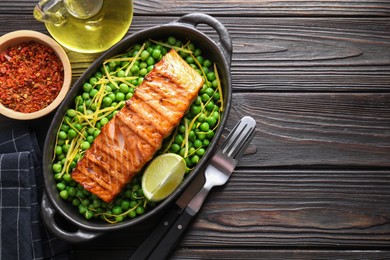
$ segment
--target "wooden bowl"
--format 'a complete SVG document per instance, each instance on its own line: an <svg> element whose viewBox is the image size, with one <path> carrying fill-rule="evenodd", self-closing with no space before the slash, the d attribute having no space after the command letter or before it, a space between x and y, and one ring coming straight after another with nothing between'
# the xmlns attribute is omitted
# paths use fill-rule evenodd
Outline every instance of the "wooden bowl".
<svg viewBox="0 0 390 260"><path fill-rule="evenodd" d="M0 37L0 53L1 53L11 47L20 44L20 43L33 41L47 46L53 49L55 53L59 58L63 66L64 79L62 87L59 93L55 99L47 106L38 111L29 113L25 113L16 111L6 107L0 103L0 114L10 118L21 120L29 120L38 118L44 116L48 114L58 107L65 97L69 90L71 83L72 75L71 71L71 67L69 59L63 48L54 40L48 36L42 33L34 31L26 30L21 30L17 31L11 32Z"/></svg>

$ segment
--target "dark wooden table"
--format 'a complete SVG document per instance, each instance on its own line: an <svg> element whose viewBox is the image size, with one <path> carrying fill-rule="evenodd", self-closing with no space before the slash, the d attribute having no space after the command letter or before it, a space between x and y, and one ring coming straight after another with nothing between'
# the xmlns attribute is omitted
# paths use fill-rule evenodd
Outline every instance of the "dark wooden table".
<svg viewBox="0 0 390 260"><path fill-rule="evenodd" d="M200 0L135 0L135 14L129 34L151 26L167 23L189 12L203 12L213 15L227 27L232 36L234 49L232 65L233 103L227 127L231 128L240 117L249 115L257 119L258 131L253 142L257 147L257 153L243 158L227 185L212 191L203 208L174 253L173 258L180 259L381 259L390 259L390 2L377 0L311 1L220 0L216 1ZM150 221L141 227L110 233L94 241L74 246L76 259L125 259L142 241L152 229L154 222ZM43 24L33 20L32 11L36 1L28 0L0 0L0 35L19 29L31 29L47 33ZM94 58L70 53L75 80Z"/></svg>

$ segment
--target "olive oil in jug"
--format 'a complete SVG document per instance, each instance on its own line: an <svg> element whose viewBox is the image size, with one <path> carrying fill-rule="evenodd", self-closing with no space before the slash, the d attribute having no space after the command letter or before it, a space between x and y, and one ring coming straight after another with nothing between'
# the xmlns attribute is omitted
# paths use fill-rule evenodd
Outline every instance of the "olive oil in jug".
<svg viewBox="0 0 390 260"><path fill-rule="evenodd" d="M44 21L47 29L53 38L66 48L73 51L85 53L98 53L106 50L122 39L129 29L133 15L133 9L132 0L42 0L36 7L34 11L34 16L37 20Z"/></svg>

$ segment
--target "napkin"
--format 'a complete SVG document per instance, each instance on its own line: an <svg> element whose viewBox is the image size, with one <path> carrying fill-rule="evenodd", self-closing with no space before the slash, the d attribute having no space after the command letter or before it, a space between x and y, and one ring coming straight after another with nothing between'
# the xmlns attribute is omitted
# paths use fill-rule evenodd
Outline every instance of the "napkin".
<svg viewBox="0 0 390 260"><path fill-rule="evenodd" d="M68 244L49 233L43 224L40 217L40 203L43 191L43 174L41 164L41 154L36 135L30 131L24 124L0 124L0 259L8 260L17 259L25 260L32 259L68 259L68 254L71 248Z"/></svg>

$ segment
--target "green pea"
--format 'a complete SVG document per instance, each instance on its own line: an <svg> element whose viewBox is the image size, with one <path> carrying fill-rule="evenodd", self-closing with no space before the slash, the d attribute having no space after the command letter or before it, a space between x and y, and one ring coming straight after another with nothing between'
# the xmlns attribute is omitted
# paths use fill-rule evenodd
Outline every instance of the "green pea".
<svg viewBox="0 0 390 260"><path fill-rule="evenodd" d="M134 208L138 206L138 203L135 201L130 201L130 208Z"/></svg>
<svg viewBox="0 0 390 260"><path fill-rule="evenodd" d="M109 121L110 120L106 117L104 117L100 120L100 124L103 126L106 125Z"/></svg>
<svg viewBox="0 0 390 260"><path fill-rule="evenodd" d="M119 102L120 101L124 101L125 99L125 94L121 92L117 92L115 95L115 100Z"/></svg>
<svg viewBox="0 0 390 260"><path fill-rule="evenodd" d="M114 70L117 65L115 61L111 61L108 63L108 67L109 66L111 70Z"/></svg>
<svg viewBox="0 0 390 260"><path fill-rule="evenodd" d="M170 45L174 46L176 43L176 38L173 36L169 36L167 39L167 43Z"/></svg>
<svg viewBox="0 0 390 260"><path fill-rule="evenodd" d="M93 85L95 85L98 80L96 77L92 77L89 79L89 83Z"/></svg>
<svg viewBox="0 0 390 260"><path fill-rule="evenodd" d="M66 185L64 183L60 182L56 184L56 188L61 191L65 189L66 187Z"/></svg>
<svg viewBox="0 0 390 260"><path fill-rule="evenodd" d="M210 128L208 123L207 122L203 122L200 126L199 128L201 128L199 129L205 132L209 130L209 128Z"/></svg>
<svg viewBox="0 0 390 260"><path fill-rule="evenodd" d="M172 147L170 148L173 153L177 153L180 149L180 145L176 144L178 143L174 143L170 146Z"/></svg>
<svg viewBox="0 0 390 260"><path fill-rule="evenodd" d="M140 69L137 65L133 65L130 70L133 74L134 75L138 74Z"/></svg>
<svg viewBox="0 0 390 260"><path fill-rule="evenodd" d="M211 140L214 136L215 135L214 131L210 131L212 130L208 131L206 135L207 137L207 139Z"/></svg>
<svg viewBox="0 0 390 260"><path fill-rule="evenodd" d="M207 102L210 98L210 96L206 93L204 93L201 97L203 102Z"/></svg>
<svg viewBox="0 0 390 260"><path fill-rule="evenodd" d="M130 202L128 200L124 200L121 202L121 206L122 210L127 211L130 207Z"/></svg>
<svg viewBox="0 0 390 260"><path fill-rule="evenodd" d="M188 137L191 142L194 142L196 139L196 135L194 131L192 129L189 133Z"/></svg>
<svg viewBox="0 0 390 260"><path fill-rule="evenodd" d="M125 77L125 71L123 70L119 70L119 72L118 70L116 74L117 76L118 77L122 78Z"/></svg>
<svg viewBox="0 0 390 260"><path fill-rule="evenodd" d="M220 98L220 93L219 92L215 92L213 96L213 100L216 101L218 101Z"/></svg>
<svg viewBox="0 0 390 260"><path fill-rule="evenodd" d="M90 200L86 198L87 199L83 199L81 203L83 204L81 205L88 206L92 203L91 202Z"/></svg>
<svg viewBox="0 0 390 260"><path fill-rule="evenodd" d="M136 208L136 212L139 216L140 215L144 214L145 210L143 206L139 206Z"/></svg>
<svg viewBox="0 0 390 260"><path fill-rule="evenodd" d="M133 218L136 217L137 213L133 210L129 212L128 215L129 218Z"/></svg>
<svg viewBox="0 0 390 260"><path fill-rule="evenodd" d="M185 127L182 123L179 127L179 132L181 133L185 133Z"/></svg>
<svg viewBox="0 0 390 260"><path fill-rule="evenodd" d="M123 83L122 82L119 86L119 91L125 94L129 92L129 86L127 84Z"/></svg>
<svg viewBox="0 0 390 260"><path fill-rule="evenodd" d="M79 212L82 216L83 215L86 213L87 209L87 207L81 204L79 206Z"/></svg>
<svg viewBox="0 0 390 260"><path fill-rule="evenodd" d="M201 147L203 143L201 140L195 140L194 142L194 146L197 148Z"/></svg>
<svg viewBox="0 0 390 260"><path fill-rule="evenodd" d="M102 78L103 74L99 71L97 71L94 76L95 77L99 79Z"/></svg>
<svg viewBox="0 0 390 260"><path fill-rule="evenodd" d="M188 49L190 49L193 53L195 51L195 47L196 48L194 43L192 41L189 45L188 43Z"/></svg>
<svg viewBox="0 0 390 260"><path fill-rule="evenodd" d="M77 207L81 206L80 205L80 200L78 198L74 198L73 200L72 198L72 205L76 206Z"/></svg>
<svg viewBox="0 0 390 260"><path fill-rule="evenodd" d="M202 133L198 133L197 136L200 141L204 141L202 140L206 139L206 137L207 137L205 133L201 132Z"/></svg>
<svg viewBox="0 0 390 260"><path fill-rule="evenodd" d="M66 190L61 190L60 193L60 197L65 200L67 200L69 196L68 193L68 191Z"/></svg>
<svg viewBox="0 0 390 260"><path fill-rule="evenodd" d="M113 101L110 97L106 96L105 96L102 101L104 106L107 107L109 107L112 103Z"/></svg>
<svg viewBox="0 0 390 260"><path fill-rule="evenodd" d="M145 68L149 67L148 66L146 62L142 61L139 65L139 67L140 69Z"/></svg>
<svg viewBox="0 0 390 260"><path fill-rule="evenodd" d="M139 77L137 81L137 85L141 85L142 82L144 78L143 77Z"/></svg>
<svg viewBox="0 0 390 260"><path fill-rule="evenodd" d="M133 94L134 93L129 92L126 94L126 98L125 96L126 100L127 100L131 98L132 98Z"/></svg>
<svg viewBox="0 0 390 260"><path fill-rule="evenodd" d="M65 173L62 178L63 178L64 181L69 182L73 179L72 178L70 174L69 173Z"/></svg>
<svg viewBox="0 0 390 260"><path fill-rule="evenodd" d="M205 121L206 117L206 115L202 113L202 114L199 115L197 119L198 122L202 122Z"/></svg>
<svg viewBox="0 0 390 260"><path fill-rule="evenodd" d="M86 139L89 143L93 143L94 139L94 136L92 135L88 135Z"/></svg>
<svg viewBox="0 0 390 260"><path fill-rule="evenodd" d="M120 206L116 206L112 209L112 213L115 215L118 215L122 213L123 212L121 207Z"/></svg>
<svg viewBox="0 0 390 260"><path fill-rule="evenodd" d="M198 155L195 155L191 157L191 163L195 165L199 162L200 158Z"/></svg>
<svg viewBox="0 0 390 260"><path fill-rule="evenodd" d="M213 100L210 100L206 105L206 107L205 105L206 110L211 111L214 109L214 104Z"/></svg>
<svg viewBox="0 0 390 260"><path fill-rule="evenodd" d="M194 64L195 62L193 57L192 56L188 56L186 59L186 62L190 64Z"/></svg>
<svg viewBox="0 0 390 260"><path fill-rule="evenodd" d="M67 132L69 129L70 128L68 124L63 123L60 128L61 130L62 131Z"/></svg>
<svg viewBox="0 0 390 260"><path fill-rule="evenodd" d="M150 56L150 54L147 50L143 50L140 55L141 60L144 61Z"/></svg>
<svg viewBox="0 0 390 260"><path fill-rule="evenodd" d="M67 137L67 133L65 131L61 131L58 133L58 137L61 139L66 139Z"/></svg>
<svg viewBox="0 0 390 260"><path fill-rule="evenodd" d="M205 149L203 148L199 148L196 152L197 155L199 156L203 156L205 153Z"/></svg>
<svg viewBox="0 0 390 260"><path fill-rule="evenodd" d="M91 144L87 141L83 141L81 144L81 146L80 146L82 150L85 150L89 149Z"/></svg>
<svg viewBox="0 0 390 260"><path fill-rule="evenodd" d="M161 55L161 50L159 49L154 49L152 53L152 57L158 60L161 58L162 54Z"/></svg>
<svg viewBox="0 0 390 260"><path fill-rule="evenodd" d="M100 134L101 130L97 129L96 129L93 134L94 138L95 138Z"/></svg>
<svg viewBox="0 0 390 260"><path fill-rule="evenodd" d="M176 144L181 145L183 143L184 139L183 135L179 134L175 137L175 142Z"/></svg>
<svg viewBox="0 0 390 260"><path fill-rule="evenodd" d="M147 64L150 65L154 65L155 63L155 59L152 57L148 57L146 61Z"/></svg>
<svg viewBox="0 0 390 260"><path fill-rule="evenodd" d="M90 83L87 82L83 84L83 90L86 92L90 92L91 91L93 87Z"/></svg>
<svg viewBox="0 0 390 260"><path fill-rule="evenodd" d="M196 56L196 58L200 65L203 65L204 61L204 58L201 56ZM195 56L195 53L194 54Z"/></svg>
<svg viewBox="0 0 390 260"><path fill-rule="evenodd" d="M195 115L199 114L202 110L203 109L199 106L196 106L192 105L191 108L191 113L193 113Z"/></svg>
<svg viewBox="0 0 390 260"><path fill-rule="evenodd" d="M80 103L84 102L84 101L83 97L79 95L80 96L76 96L75 101L76 104L80 104Z"/></svg>
<svg viewBox="0 0 390 260"><path fill-rule="evenodd" d="M52 168L55 173L58 173L62 171L62 165L58 163L54 163L56 164L53 164Z"/></svg>
<svg viewBox="0 0 390 260"><path fill-rule="evenodd" d="M146 68L142 68L141 70L140 68L139 75L143 77L144 76L148 73L148 70Z"/></svg>
<svg viewBox="0 0 390 260"><path fill-rule="evenodd" d="M93 97L98 93L98 90L96 89L92 89L89 93L90 96Z"/></svg>
<svg viewBox="0 0 390 260"><path fill-rule="evenodd" d="M185 147L184 147L180 149L179 154L180 156L184 157L186 151Z"/></svg>
<svg viewBox="0 0 390 260"><path fill-rule="evenodd" d="M57 146L56 145L55 150L56 155L61 155L63 153L62 146Z"/></svg>
<svg viewBox="0 0 390 260"><path fill-rule="evenodd" d="M214 118L216 117L211 117L207 118L206 122L208 123L210 128L214 128L217 122L218 121Z"/></svg>
<svg viewBox="0 0 390 260"><path fill-rule="evenodd" d="M214 95L214 91L215 92L213 88L207 88L205 91L206 94L210 96L210 97Z"/></svg>
<svg viewBox="0 0 390 260"><path fill-rule="evenodd" d="M208 59L204 60L203 66L206 67L210 67L212 64L213 63L209 60Z"/></svg>
<svg viewBox="0 0 390 260"><path fill-rule="evenodd" d="M85 214L84 215L84 216L87 220L92 218L94 214L91 210L86 210Z"/></svg>
<svg viewBox="0 0 390 260"><path fill-rule="evenodd" d="M201 49L197 48L193 51L193 55L195 56L199 56L203 54L202 53Z"/></svg>
<svg viewBox="0 0 390 260"><path fill-rule="evenodd" d="M77 115L77 114L76 110L72 109L68 109L67 111L67 115L72 118Z"/></svg>
<svg viewBox="0 0 390 260"><path fill-rule="evenodd" d="M211 81L215 80L216 78L215 73L213 72L208 72L210 73L206 73L208 74L206 75L208 80Z"/></svg>
<svg viewBox="0 0 390 260"><path fill-rule="evenodd" d="M196 150L194 147L190 147L188 151L188 154L192 155L193 154L197 151Z"/></svg>

